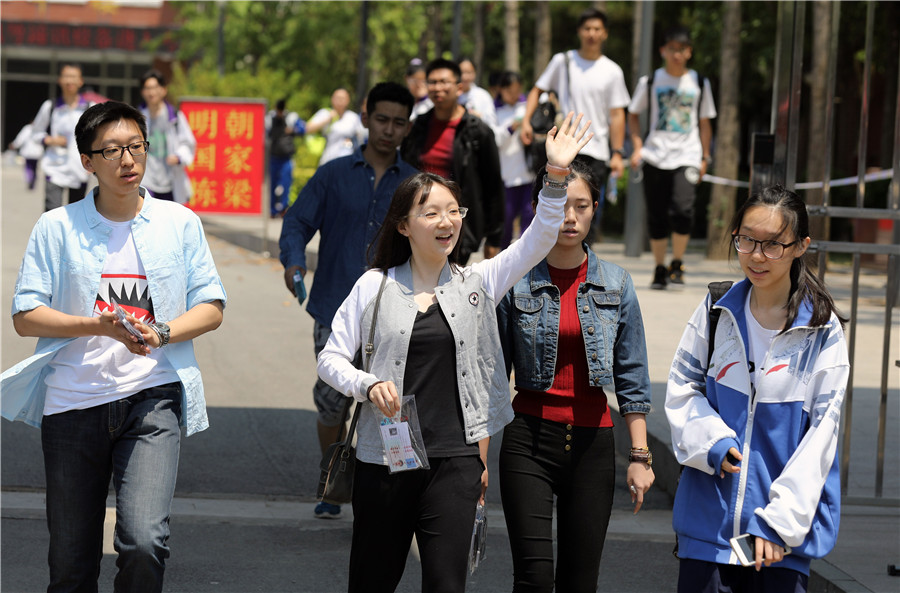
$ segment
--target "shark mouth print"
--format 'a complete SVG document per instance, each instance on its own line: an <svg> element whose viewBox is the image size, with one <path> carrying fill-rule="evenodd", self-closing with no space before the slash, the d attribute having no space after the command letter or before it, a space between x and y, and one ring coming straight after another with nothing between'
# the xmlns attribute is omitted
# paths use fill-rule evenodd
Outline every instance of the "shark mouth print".
<svg viewBox="0 0 900 593"><path fill-rule="evenodd" d="M133 316L142 323L155 323L152 301L149 296L149 291L145 277L130 276L126 277L119 276L111 277L104 275L100 293L96 296L95 307L95 312L99 314L105 311L113 311L113 303L119 304L125 311ZM143 284L143 290L138 294L139 284ZM105 287L106 297L102 295Z"/></svg>

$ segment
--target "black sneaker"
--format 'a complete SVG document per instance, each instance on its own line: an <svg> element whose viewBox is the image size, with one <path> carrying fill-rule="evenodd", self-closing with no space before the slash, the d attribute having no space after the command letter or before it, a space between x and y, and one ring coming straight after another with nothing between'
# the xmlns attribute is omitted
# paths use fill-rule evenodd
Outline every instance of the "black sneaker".
<svg viewBox="0 0 900 593"><path fill-rule="evenodd" d="M683 286L684 282L683 276L684 272L683 262L680 260L672 260L672 261L668 269L668 279L671 284Z"/></svg>
<svg viewBox="0 0 900 593"><path fill-rule="evenodd" d="M651 285L651 289L662 290L666 288L667 282L668 271L665 266L661 265L657 265L655 269L653 281Z"/></svg>

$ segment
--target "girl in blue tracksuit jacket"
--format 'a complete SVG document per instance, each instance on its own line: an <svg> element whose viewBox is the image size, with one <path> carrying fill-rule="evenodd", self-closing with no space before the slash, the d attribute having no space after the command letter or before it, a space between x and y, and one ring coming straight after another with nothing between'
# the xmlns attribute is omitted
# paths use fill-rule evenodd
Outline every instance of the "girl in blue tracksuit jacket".
<svg viewBox="0 0 900 593"><path fill-rule="evenodd" d="M696 309L683 335L668 378L666 405L675 456L685 467L676 495L672 525L678 535L679 592L760 591L806 592L810 559L825 556L835 545L840 515L840 481L837 448L840 413L850 368L842 326L831 296L802 259L810 242L807 209L798 196L776 184L751 197L734 215L730 228L739 263L747 279L735 284L714 306L722 310L714 336L709 339L709 297ZM754 536L755 567L741 567L730 545L730 538L749 533ZM707 365L710 346L714 354Z"/></svg>

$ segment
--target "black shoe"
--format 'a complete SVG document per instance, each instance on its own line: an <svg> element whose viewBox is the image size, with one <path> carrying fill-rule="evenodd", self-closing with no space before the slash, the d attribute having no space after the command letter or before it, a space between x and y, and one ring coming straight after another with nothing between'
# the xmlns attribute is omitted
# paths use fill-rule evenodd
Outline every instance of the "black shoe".
<svg viewBox="0 0 900 593"><path fill-rule="evenodd" d="M653 281L651 285L651 289L662 290L666 288L667 282L668 271L665 266L661 265L657 265L655 269Z"/></svg>
<svg viewBox="0 0 900 593"><path fill-rule="evenodd" d="M668 279L671 284L683 286L684 282L683 276L684 272L683 262L680 260L672 260L672 261L668 269Z"/></svg>

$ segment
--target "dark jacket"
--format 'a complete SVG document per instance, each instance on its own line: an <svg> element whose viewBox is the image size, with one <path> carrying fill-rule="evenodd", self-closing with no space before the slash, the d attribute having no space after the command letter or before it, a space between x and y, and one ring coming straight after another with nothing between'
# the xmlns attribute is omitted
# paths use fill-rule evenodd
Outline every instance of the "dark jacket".
<svg viewBox="0 0 900 593"><path fill-rule="evenodd" d="M478 118L466 112L458 125L453 145L452 180L460 184L462 195L461 206L469 208L463 227L462 243L460 249L460 263L467 262L471 253L477 251L483 238L488 245L500 247L502 240L505 205L505 195L500 166L499 156L492 129ZM434 114L434 109L416 118L412 129L401 147L403 159L417 168L422 169L420 157L424 150L430 121Z"/></svg>

